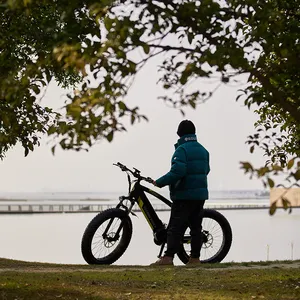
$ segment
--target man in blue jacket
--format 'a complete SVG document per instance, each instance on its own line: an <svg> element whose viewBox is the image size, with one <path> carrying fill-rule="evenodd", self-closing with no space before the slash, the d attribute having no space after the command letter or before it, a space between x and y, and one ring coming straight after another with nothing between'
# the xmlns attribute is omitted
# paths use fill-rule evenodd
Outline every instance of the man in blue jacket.
<svg viewBox="0 0 300 300"><path fill-rule="evenodd" d="M195 126L190 120L184 120L179 125L177 133L180 138L175 146L175 151L172 157L171 164L171 170L166 174L152 183L158 187L163 187L168 185L170 189L170 197L173 202L167 232L167 249L162 257L157 261L150 265L173 265L173 261L174 255L178 252L184 233L189 226L191 230L191 249L190 258L188 264L192 265L201 263L199 259L202 242L202 233L203 206L208 196L207 174L210 172L209 161L209 153L197 140Z"/></svg>

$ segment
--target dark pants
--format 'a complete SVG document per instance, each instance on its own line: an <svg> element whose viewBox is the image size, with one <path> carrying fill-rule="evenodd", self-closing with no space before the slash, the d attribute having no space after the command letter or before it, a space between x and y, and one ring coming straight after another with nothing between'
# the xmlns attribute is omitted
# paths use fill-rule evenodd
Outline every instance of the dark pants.
<svg viewBox="0 0 300 300"><path fill-rule="evenodd" d="M169 256L173 257L178 252L182 239L187 228L190 227L191 241L191 257L196 258L200 258L200 252L202 244L202 221L204 212L203 207L205 201L199 200L178 200L173 202L171 209L171 213L169 222L167 230L167 249L165 252L165 256Z"/></svg>

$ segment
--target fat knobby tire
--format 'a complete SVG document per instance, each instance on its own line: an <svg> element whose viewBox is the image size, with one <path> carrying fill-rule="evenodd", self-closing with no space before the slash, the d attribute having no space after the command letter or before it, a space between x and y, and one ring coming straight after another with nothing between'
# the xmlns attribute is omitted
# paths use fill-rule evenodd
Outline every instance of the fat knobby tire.
<svg viewBox="0 0 300 300"><path fill-rule="evenodd" d="M221 227L223 232L224 238L224 243L223 243L221 251L218 251L216 255L206 260L202 261L200 256L201 263L216 263L220 262L225 258L229 251L232 243L232 232L231 227L228 221L222 214L217 211L209 209L204 209L204 218L209 218L215 220ZM182 245L180 250L177 255L182 262L186 264L189 260L189 256L186 252L183 245Z"/></svg>
<svg viewBox="0 0 300 300"><path fill-rule="evenodd" d="M81 249L83 257L88 264L111 264L118 260L123 254L126 250L130 242L132 235L132 222L130 218L127 213L123 210L117 208L113 208L104 211L95 216L88 225L83 235L81 245ZM95 257L92 252L92 241L95 234L100 225L109 220L115 218L119 218L120 220L124 220L122 232L118 246L114 249L112 253L104 257Z"/></svg>

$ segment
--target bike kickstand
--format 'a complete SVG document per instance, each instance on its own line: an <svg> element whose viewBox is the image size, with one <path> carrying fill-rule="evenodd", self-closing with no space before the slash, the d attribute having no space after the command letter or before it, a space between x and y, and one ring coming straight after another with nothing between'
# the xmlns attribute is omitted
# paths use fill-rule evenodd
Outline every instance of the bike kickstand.
<svg viewBox="0 0 300 300"><path fill-rule="evenodd" d="M160 258L162 254L163 250L165 246L165 244L164 242L161 246L159 254L158 253L158 258Z"/></svg>

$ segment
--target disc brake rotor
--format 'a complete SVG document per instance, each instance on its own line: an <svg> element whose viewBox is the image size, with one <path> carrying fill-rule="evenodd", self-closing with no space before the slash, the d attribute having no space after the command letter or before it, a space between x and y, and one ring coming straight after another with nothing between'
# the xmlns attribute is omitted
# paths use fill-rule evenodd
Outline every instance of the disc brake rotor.
<svg viewBox="0 0 300 300"><path fill-rule="evenodd" d="M203 241L202 248L206 249L212 247L213 243L213 236L207 231L203 232L203 233L205 236L204 243Z"/></svg>
<svg viewBox="0 0 300 300"><path fill-rule="evenodd" d="M108 234L104 240L104 245L106 248L110 248L111 247L116 243L115 236L115 232L112 232Z"/></svg>

